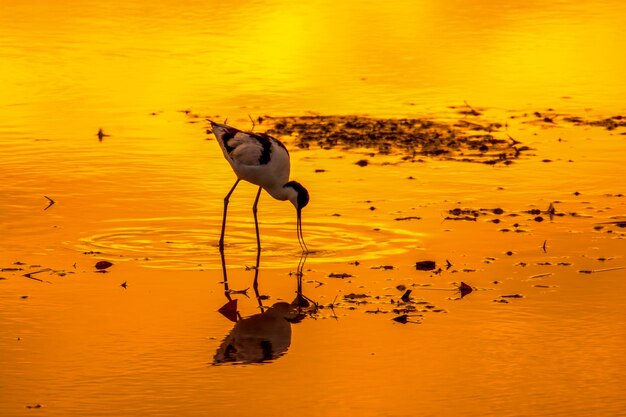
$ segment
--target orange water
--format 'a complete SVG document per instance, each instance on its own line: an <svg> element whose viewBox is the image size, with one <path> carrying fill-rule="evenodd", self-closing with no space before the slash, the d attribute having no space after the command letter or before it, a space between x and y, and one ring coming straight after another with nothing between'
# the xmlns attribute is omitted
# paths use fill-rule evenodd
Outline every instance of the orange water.
<svg viewBox="0 0 626 417"><path fill-rule="evenodd" d="M0 415L92 416L251 415L492 416L625 415L625 313L621 296L625 289L624 229L609 223L625 218L625 129L527 124L535 111L595 118L623 114L625 48L621 39L626 13L622 2L476 2L316 2L304 6L282 1L240 2L19 2L3 0L0 11L0 267ZM304 213L304 234L313 252L305 262L303 294L328 307L281 332L282 356L262 364L214 365L214 356L235 325L216 311L226 302L217 242L224 196L235 179L200 116L212 116L249 129L249 116L315 113L456 119L464 117L448 107L465 103L484 110L483 118L509 125L498 137L510 135L535 150L508 167L443 161L401 162L401 155L369 156L369 150L297 150L291 142L292 176L308 186L313 198ZM259 273L259 293L270 297L263 306L294 299L299 252L292 207L263 195L259 212L264 250ZM251 287L256 253L251 208L255 188L243 183L232 196L225 249L230 287L250 295L233 294L243 318L261 312ZM392 321L392 302L402 295L399 284L413 290L414 300L434 306L406 326ZM475 222L444 220L456 208L504 209L502 216L487 212ZM552 202L560 215L537 223L528 209L546 210ZM444 270L438 275L414 269L418 260L435 260ZM463 280L476 289L461 301L453 289ZM95 262L105 259L115 263L106 274L94 273ZM343 296L351 293L368 295L366 304L348 303ZM328 278L331 273L351 273L347 279ZM366 168L354 164L363 157L371 161ZM110 136L97 140L100 127Z"/></svg>

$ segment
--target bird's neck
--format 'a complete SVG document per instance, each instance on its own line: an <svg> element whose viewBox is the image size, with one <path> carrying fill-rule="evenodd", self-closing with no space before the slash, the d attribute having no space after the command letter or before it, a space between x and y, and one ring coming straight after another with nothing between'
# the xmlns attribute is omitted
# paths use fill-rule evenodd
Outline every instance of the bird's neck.
<svg viewBox="0 0 626 417"><path fill-rule="evenodd" d="M266 191L275 199L282 201L290 199L291 195L294 190L288 187L285 187L281 185L280 186L276 186L269 188L265 188Z"/></svg>

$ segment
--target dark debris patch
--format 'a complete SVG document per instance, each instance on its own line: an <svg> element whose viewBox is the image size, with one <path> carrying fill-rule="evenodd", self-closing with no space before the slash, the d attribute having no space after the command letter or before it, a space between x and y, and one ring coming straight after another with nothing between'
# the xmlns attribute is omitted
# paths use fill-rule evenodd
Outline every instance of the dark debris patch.
<svg viewBox="0 0 626 417"><path fill-rule="evenodd" d="M343 279L352 277L354 275L352 275L348 273L331 273L327 276L331 278L336 278Z"/></svg>
<svg viewBox="0 0 626 417"><path fill-rule="evenodd" d="M267 133L279 137L293 137L298 147L305 148L316 146L325 149L340 147L346 149L361 148L376 149L380 155L403 154L407 160L415 160L422 157L492 164L509 164L531 148L521 146L503 132L505 125L501 123L487 122L478 118L471 120L465 118L454 122L436 121L424 118L379 118L351 115L340 116L326 115L276 117L267 116L263 119L269 126ZM362 166L366 165L368 161L363 160L356 163Z"/></svg>
<svg viewBox="0 0 626 417"><path fill-rule="evenodd" d="M434 270L436 267L436 262L434 261L429 260L426 260L422 261L417 261L415 265L416 270L427 271Z"/></svg>

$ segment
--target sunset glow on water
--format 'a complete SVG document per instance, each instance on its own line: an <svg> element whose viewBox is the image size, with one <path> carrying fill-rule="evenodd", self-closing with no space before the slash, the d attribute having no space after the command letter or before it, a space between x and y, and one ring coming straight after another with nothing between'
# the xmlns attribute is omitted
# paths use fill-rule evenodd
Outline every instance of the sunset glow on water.
<svg viewBox="0 0 626 417"><path fill-rule="evenodd" d="M305 416L614 416L625 414L625 310L620 296L625 287L626 166L625 48L622 35L626 14L623 2L393 2L315 2L305 5L281 1L225 2L3 1L0 12L0 416L66 416L276 416L294 413ZM303 213L303 232L311 253L302 260L293 205L261 194L259 215L262 250L258 269L252 204L258 187L241 182L230 201L223 268L218 248L224 197L236 179L209 128L208 118L257 133L269 130L290 148L291 173L312 195ZM435 261L435 269L417 270L419 261ZM416 132L416 146L405 140L407 132ZM471 293L459 293L461 282L471 286ZM320 137L305 141L307 129ZM113 265L98 270L101 260Z"/></svg>

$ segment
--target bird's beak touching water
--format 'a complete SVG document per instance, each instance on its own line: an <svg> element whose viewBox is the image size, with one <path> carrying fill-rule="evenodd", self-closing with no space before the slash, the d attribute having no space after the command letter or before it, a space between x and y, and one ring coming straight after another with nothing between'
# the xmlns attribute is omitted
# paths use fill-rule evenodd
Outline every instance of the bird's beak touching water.
<svg viewBox="0 0 626 417"><path fill-rule="evenodd" d="M304 240L302 230L302 222L301 209L297 207L297 230L298 240L302 249L303 253L309 253L309 252Z"/></svg>

